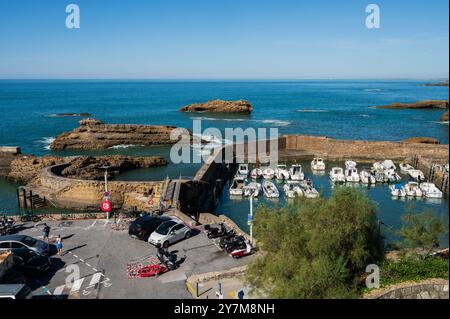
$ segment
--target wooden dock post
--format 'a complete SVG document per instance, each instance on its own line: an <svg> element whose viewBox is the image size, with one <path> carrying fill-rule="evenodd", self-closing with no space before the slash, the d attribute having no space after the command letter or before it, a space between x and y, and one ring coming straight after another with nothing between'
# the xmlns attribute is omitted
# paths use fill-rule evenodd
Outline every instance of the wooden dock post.
<svg viewBox="0 0 450 319"><path fill-rule="evenodd" d="M26 211L27 207L26 194L26 192L25 188L22 188L23 203L23 207Z"/></svg>

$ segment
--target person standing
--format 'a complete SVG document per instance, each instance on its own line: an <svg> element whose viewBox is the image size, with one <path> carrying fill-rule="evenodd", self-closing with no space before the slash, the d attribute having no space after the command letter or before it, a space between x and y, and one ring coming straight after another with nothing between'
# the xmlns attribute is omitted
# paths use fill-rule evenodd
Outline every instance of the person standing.
<svg viewBox="0 0 450 319"><path fill-rule="evenodd" d="M58 235L57 239L56 240L56 246L58 255L61 256L62 254L62 240L61 235Z"/></svg>
<svg viewBox="0 0 450 319"><path fill-rule="evenodd" d="M50 228L45 222L44 225L42 233L43 235L43 240L47 240L47 242L49 242L49 238Z"/></svg>

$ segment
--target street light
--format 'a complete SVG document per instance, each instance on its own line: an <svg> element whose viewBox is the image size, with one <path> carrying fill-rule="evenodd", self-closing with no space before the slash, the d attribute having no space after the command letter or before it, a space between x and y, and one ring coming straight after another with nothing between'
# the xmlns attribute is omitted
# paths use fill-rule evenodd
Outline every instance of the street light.
<svg viewBox="0 0 450 319"><path fill-rule="evenodd" d="M110 166L103 166L99 168L106 170L105 171L104 176L104 198L108 198L109 197L108 190L108 171L107 171ZM108 212L107 212L107 217L108 221L110 217L110 213Z"/></svg>

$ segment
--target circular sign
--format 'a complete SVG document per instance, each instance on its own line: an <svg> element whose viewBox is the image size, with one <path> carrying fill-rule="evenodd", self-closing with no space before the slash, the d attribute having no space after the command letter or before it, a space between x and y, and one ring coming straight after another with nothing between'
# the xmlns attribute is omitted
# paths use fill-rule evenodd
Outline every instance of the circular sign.
<svg viewBox="0 0 450 319"><path fill-rule="evenodd" d="M111 210L111 203L107 200L103 200L101 204L101 210L104 212L110 212Z"/></svg>

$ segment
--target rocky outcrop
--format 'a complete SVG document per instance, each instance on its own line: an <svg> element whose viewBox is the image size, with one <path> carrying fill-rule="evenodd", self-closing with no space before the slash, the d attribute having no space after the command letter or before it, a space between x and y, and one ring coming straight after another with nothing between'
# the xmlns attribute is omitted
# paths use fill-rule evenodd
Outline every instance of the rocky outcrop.
<svg viewBox="0 0 450 319"><path fill-rule="evenodd" d="M410 138L402 140L402 142L407 143L414 143L431 144L440 144L438 140L434 138L426 137L413 137L411 138Z"/></svg>
<svg viewBox="0 0 450 319"><path fill-rule="evenodd" d="M51 143L50 148L54 150L76 149L77 150L93 150L104 149L116 146L125 145L141 145L145 146L152 145L166 145L175 143L179 140L170 140L170 133L177 127L169 126L143 125L131 124L105 124L95 119L90 118L79 121L80 126L71 132L64 133L59 136Z"/></svg>
<svg viewBox="0 0 450 319"><path fill-rule="evenodd" d="M232 101L217 100L213 100L203 103L197 103L186 106L181 108L180 111L185 112L204 112L225 113L252 113L253 109L252 105L248 102L244 100Z"/></svg>
<svg viewBox="0 0 450 319"><path fill-rule="evenodd" d="M433 83L428 83L424 85L426 86L447 86L448 88L449 84L449 81L447 80L445 81Z"/></svg>
<svg viewBox="0 0 450 319"><path fill-rule="evenodd" d="M427 100L425 101L421 101L413 103L393 103L388 105L382 106L377 106L377 108L390 109L448 109L449 107L449 102L444 100Z"/></svg>
<svg viewBox="0 0 450 319"><path fill-rule="evenodd" d="M44 168L61 164L69 164L59 173L63 177L87 180L102 180L104 176L104 166L108 166L108 173L111 178L127 170L139 168L145 168L166 165L167 161L163 158L159 157L138 157L116 156L108 156L92 157L86 156L72 157L45 156L40 158L32 156L24 156L14 160L11 164L11 170L7 178L22 183L28 183L38 176Z"/></svg>
<svg viewBox="0 0 450 319"><path fill-rule="evenodd" d="M446 112L440 117L440 121L443 122L448 122L449 120L449 113L448 111Z"/></svg>

